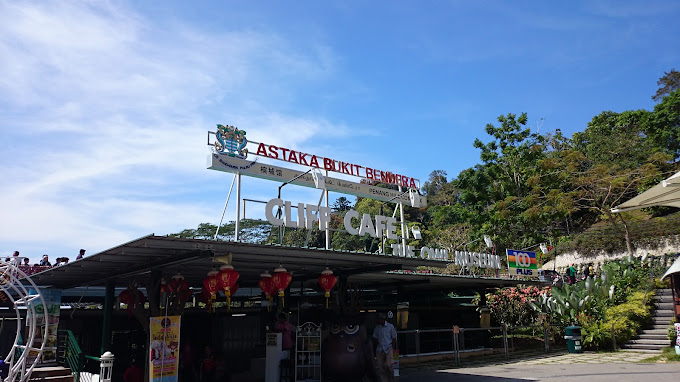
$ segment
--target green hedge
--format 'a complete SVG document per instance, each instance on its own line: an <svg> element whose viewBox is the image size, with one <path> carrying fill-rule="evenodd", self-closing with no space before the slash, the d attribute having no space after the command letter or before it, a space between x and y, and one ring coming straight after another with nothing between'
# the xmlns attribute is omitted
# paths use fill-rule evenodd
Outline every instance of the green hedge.
<svg viewBox="0 0 680 382"><path fill-rule="evenodd" d="M640 328L649 323L651 319L652 301L653 293L648 293L645 298L645 292L633 292L628 297L626 302L606 309L603 320L584 318L580 323L582 326L582 345L589 350L613 350L612 333L613 331L617 346L635 337Z"/></svg>

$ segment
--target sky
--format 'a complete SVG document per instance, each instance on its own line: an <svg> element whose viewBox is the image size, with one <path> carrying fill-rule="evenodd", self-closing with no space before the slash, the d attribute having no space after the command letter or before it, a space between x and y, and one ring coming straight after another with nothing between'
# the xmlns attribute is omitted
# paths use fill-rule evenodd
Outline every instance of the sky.
<svg viewBox="0 0 680 382"><path fill-rule="evenodd" d="M206 169L208 131L214 131L216 124L229 124L247 131L248 139L408 175L425 182L432 170L445 170L450 178L481 161L473 140L490 141L483 128L502 114L528 112L530 127L543 133L559 129L567 135L584 130L592 117L606 110L652 109L657 79L672 68L680 69L680 1L428 1L162 1L0 1L0 257L18 250L36 262L43 254L74 259L81 247L90 255L149 234L163 235L197 227L201 222L219 223L233 175ZM266 201L276 196L279 183L243 177L243 197ZM282 198L296 202L317 203L319 191L288 185ZM261 206L247 206L247 217L262 217ZM235 203L232 196L224 221L235 219Z"/></svg>

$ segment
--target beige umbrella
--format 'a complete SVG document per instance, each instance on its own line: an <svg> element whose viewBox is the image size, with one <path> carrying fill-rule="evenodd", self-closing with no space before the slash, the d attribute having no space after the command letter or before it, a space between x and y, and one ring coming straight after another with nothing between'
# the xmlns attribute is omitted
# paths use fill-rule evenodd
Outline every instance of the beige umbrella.
<svg viewBox="0 0 680 382"><path fill-rule="evenodd" d="M665 277L675 273L680 273L680 258L679 258L674 261L674 262L669 268L663 276L662 276L661 280L663 280Z"/></svg>
<svg viewBox="0 0 680 382"><path fill-rule="evenodd" d="M680 208L680 171L672 176L635 197L619 205L612 209L614 213L655 206L667 206Z"/></svg>

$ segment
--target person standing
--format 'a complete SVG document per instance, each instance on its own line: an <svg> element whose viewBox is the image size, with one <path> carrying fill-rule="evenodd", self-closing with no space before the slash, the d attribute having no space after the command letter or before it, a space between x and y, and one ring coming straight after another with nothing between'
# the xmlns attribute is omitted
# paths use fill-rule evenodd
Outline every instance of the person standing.
<svg viewBox="0 0 680 382"><path fill-rule="evenodd" d="M281 312L277 316L277 322L274 327L274 331L282 333L282 351L290 351L293 347L293 337L292 339L293 331L293 327L286 318L286 314Z"/></svg>
<svg viewBox="0 0 680 382"><path fill-rule="evenodd" d="M136 364L136 360L132 359L130 365L124 373L123 380L125 382L144 382L144 371Z"/></svg>
<svg viewBox="0 0 680 382"><path fill-rule="evenodd" d="M396 348L397 342L397 334L395 328L391 323L387 322L384 314L380 313L378 316L378 324L375 328L372 336L377 344L376 354L377 358L379 373L381 381L386 382L395 382L393 364L393 349Z"/></svg>
<svg viewBox="0 0 680 382"><path fill-rule="evenodd" d="M12 259L10 260L10 264L16 266L20 265L20 252L18 251L14 251Z"/></svg>
<svg viewBox="0 0 680 382"><path fill-rule="evenodd" d="M570 267L568 269L569 284L571 285L575 284L576 280L576 276L577 272L573 262L570 265Z"/></svg>
<svg viewBox="0 0 680 382"><path fill-rule="evenodd" d="M78 260L82 259L85 255L86 250L84 249L80 249L79 253L76 258L76 260Z"/></svg>
<svg viewBox="0 0 680 382"><path fill-rule="evenodd" d="M51 266L51 263L49 262L48 255L46 254L44 254L40 262L39 263L40 266Z"/></svg>

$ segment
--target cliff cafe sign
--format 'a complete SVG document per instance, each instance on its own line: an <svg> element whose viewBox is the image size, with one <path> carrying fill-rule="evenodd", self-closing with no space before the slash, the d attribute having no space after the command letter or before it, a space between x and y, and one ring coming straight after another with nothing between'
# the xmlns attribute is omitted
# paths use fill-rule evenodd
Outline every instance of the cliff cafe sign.
<svg viewBox="0 0 680 382"><path fill-rule="evenodd" d="M275 226L284 226L294 228L314 229L317 224L320 230L328 230L331 219L331 211L328 207L299 203L295 206L289 201L285 201L279 198L275 198L268 201L265 208L266 221ZM406 231L406 237L399 237L396 232L397 219L389 216L362 214L354 210L348 210L343 218L344 228L350 235L368 235L374 238L401 239L407 238L410 232ZM499 256L490 254L459 251L455 251L454 256L455 264L461 266L500 269L501 265ZM419 257L425 259L449 261L449 252L444 249L436 249L424 247L417 251L414 246L405 246L396 243L391 245L393 255L404 257ZM416 240L421 239L421 234L417 227L411 227L411 233ZM277 218L279 209L283 212L283 216ZM296 212L292 212L295 207Z"/></svg>

